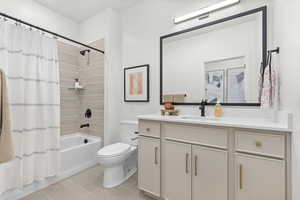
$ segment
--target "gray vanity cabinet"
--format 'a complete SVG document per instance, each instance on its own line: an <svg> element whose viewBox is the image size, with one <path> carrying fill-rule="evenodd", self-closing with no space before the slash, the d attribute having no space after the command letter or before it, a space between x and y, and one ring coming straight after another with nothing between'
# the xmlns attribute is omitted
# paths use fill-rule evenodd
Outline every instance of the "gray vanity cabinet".
<svg viewBox="0 0 300 200"><path fill-rule="evenodd" d="M269 133L258 131L245 131L235 130L235 156L236 200L255 200L259 199L268 200L283 200L288 199L287 196L288 192L286 191L287 173L286 166L288 162L288 150L286 142L289 139L284 134L268 132Z"/></svg>
<svg viewBox="0 0 300 200"><path fill-rule="evenodd" d="M203 146L192 145L192 167L193 171L192 178L192 200L198 200L202 199L213 200L227 200L228 198L228 155L227 151L211 148L201 147Z"/></svg>
<svg viewBox="0 0 300 200"><path fill-rule="evenodd" d="M138 174L138 183L139 189L140 189L153 195L159 197L160 195L160 139L141 136L139 138L139 145L138 158L139 160L138 165L139 169Z"/></svg>
<svg viewBox="0 0 300 200"><path fill-rule="evenodd" d="M167 200L285 200L291 200L290 148L291 140L290 134L278 131L232 128L217 126L200 125L188 123L165 122L140 120L139 155L139 189L151 194L160 199Z"/></svg>
<svg viewBox="0 0 300 200"><path fill-rule="evenodd" d="M164 156L165 166L165 172L164 176L165 180L164 187L165 185L165 199L176 200L191 200L191 177L192 179L191 163L192 149L190 144L181 143L179 142L167 141L164 143L165 149L165 155L169 156Z"/></svg>
<svg viewBox="0 0 300 200"><path fill-rule="evenodd" d="M203 147L198 145L194 145L181 142L167 140L164 142L165 152L164 157L165 169L164 173L165 187L164 198L170 200L196 200L200 199L219 200L227 200L228 196L228 182L227 173L228 175L227 166L228 166L227 151L211 148Z"/></svg>
<svg viewBox="0 0 300 200"><path fill-rule="evenodd" d="M266 158L258 156L254 156L243 154L237 154L236 157L236 200L259 200L257 199L266 200L285 200L286 198L285 186L286 182L285 173L285 163L283 160L279 160L270 158Z"/></svg>

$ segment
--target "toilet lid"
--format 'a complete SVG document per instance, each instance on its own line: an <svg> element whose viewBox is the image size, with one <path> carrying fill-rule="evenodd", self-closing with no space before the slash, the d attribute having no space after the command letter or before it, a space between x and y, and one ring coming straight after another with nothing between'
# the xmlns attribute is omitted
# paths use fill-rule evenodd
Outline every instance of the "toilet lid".
<svg viewBox="0 0 300 200"><path fill-rule="evenodd" d="M116 156L123 154L129 151L130 149L130 145L123 143L116 143L114 144L108 145L98 151L97 155L102 157L103 155L103 157Z"/></svg>

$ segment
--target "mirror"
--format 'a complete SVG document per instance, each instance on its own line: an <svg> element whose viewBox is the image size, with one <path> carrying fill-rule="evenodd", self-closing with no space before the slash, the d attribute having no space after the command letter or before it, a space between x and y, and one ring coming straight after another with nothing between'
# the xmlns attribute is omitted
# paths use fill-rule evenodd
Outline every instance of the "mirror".
<svg viewBox="0 0 300 200"><path fill-rule="evenodd" d="M258 84L261 65L266 59L267 47L266 16L266 7L264 7L242 13L186 30L164 36L161 37L161 92L160 99L162 104L166 96L182 94L186 96L182 102L176 102L176 104L185 105L198 105L203 98L207 99L209 104L214 104L218 101L224 105L250 105L259 106L258 98L259 89Z"/></svg>

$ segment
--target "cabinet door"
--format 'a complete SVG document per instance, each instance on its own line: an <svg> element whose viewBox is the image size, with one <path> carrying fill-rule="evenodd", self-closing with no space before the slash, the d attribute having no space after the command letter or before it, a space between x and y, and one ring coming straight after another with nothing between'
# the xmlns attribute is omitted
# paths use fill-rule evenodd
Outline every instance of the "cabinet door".
<svg viewBox="0 0 300 200"><path fill-rule="evenodd" d="M191 145L177 142L169 141L165 141L165 153L164 157L165 161L165 200L191 200L191 155Z"/></svg>
<svg viewBox="0 0 300 200"><path fill-rule="evenodd" d="M237 154L236 159L236 181L237 185L236 200L286 200L285 189L285 163L283 160L271 159L262 157L245 155L241 154Z"/></svg>
<svg viewBox="0 0 300 200"><path fill-rule="evenodd" d="M227 200L228 198L228 155L226 151L209 148L193 145L192 148L192 155L193 153L192 164L193 171L192 178L192 200L198 200L202 199L205 200Z"/></svg>
<svg viewBox="0 0 300 200"><path fill-rule="evenodd" d="M158 197L160 197L160 139L156 139L144 137L140 136L139 138L138 155L138 162L139 166L138 175L138 181L139 189L152 194Z"/></svg>

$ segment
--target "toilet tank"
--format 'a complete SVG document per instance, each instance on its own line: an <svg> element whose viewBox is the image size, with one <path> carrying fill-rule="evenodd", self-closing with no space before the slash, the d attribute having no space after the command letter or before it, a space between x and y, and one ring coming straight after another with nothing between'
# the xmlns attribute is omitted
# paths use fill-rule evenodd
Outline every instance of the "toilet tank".
<svg viewBox="0 0 300 200"><path fill-rule="evenodd" d="M136 138L138 135L134 133L138 131L138 121L121 121L121 126L120 124L121 130L121 142L131 145L137 145L137 140L135 140L133 141L132 139Z"/></svg>

